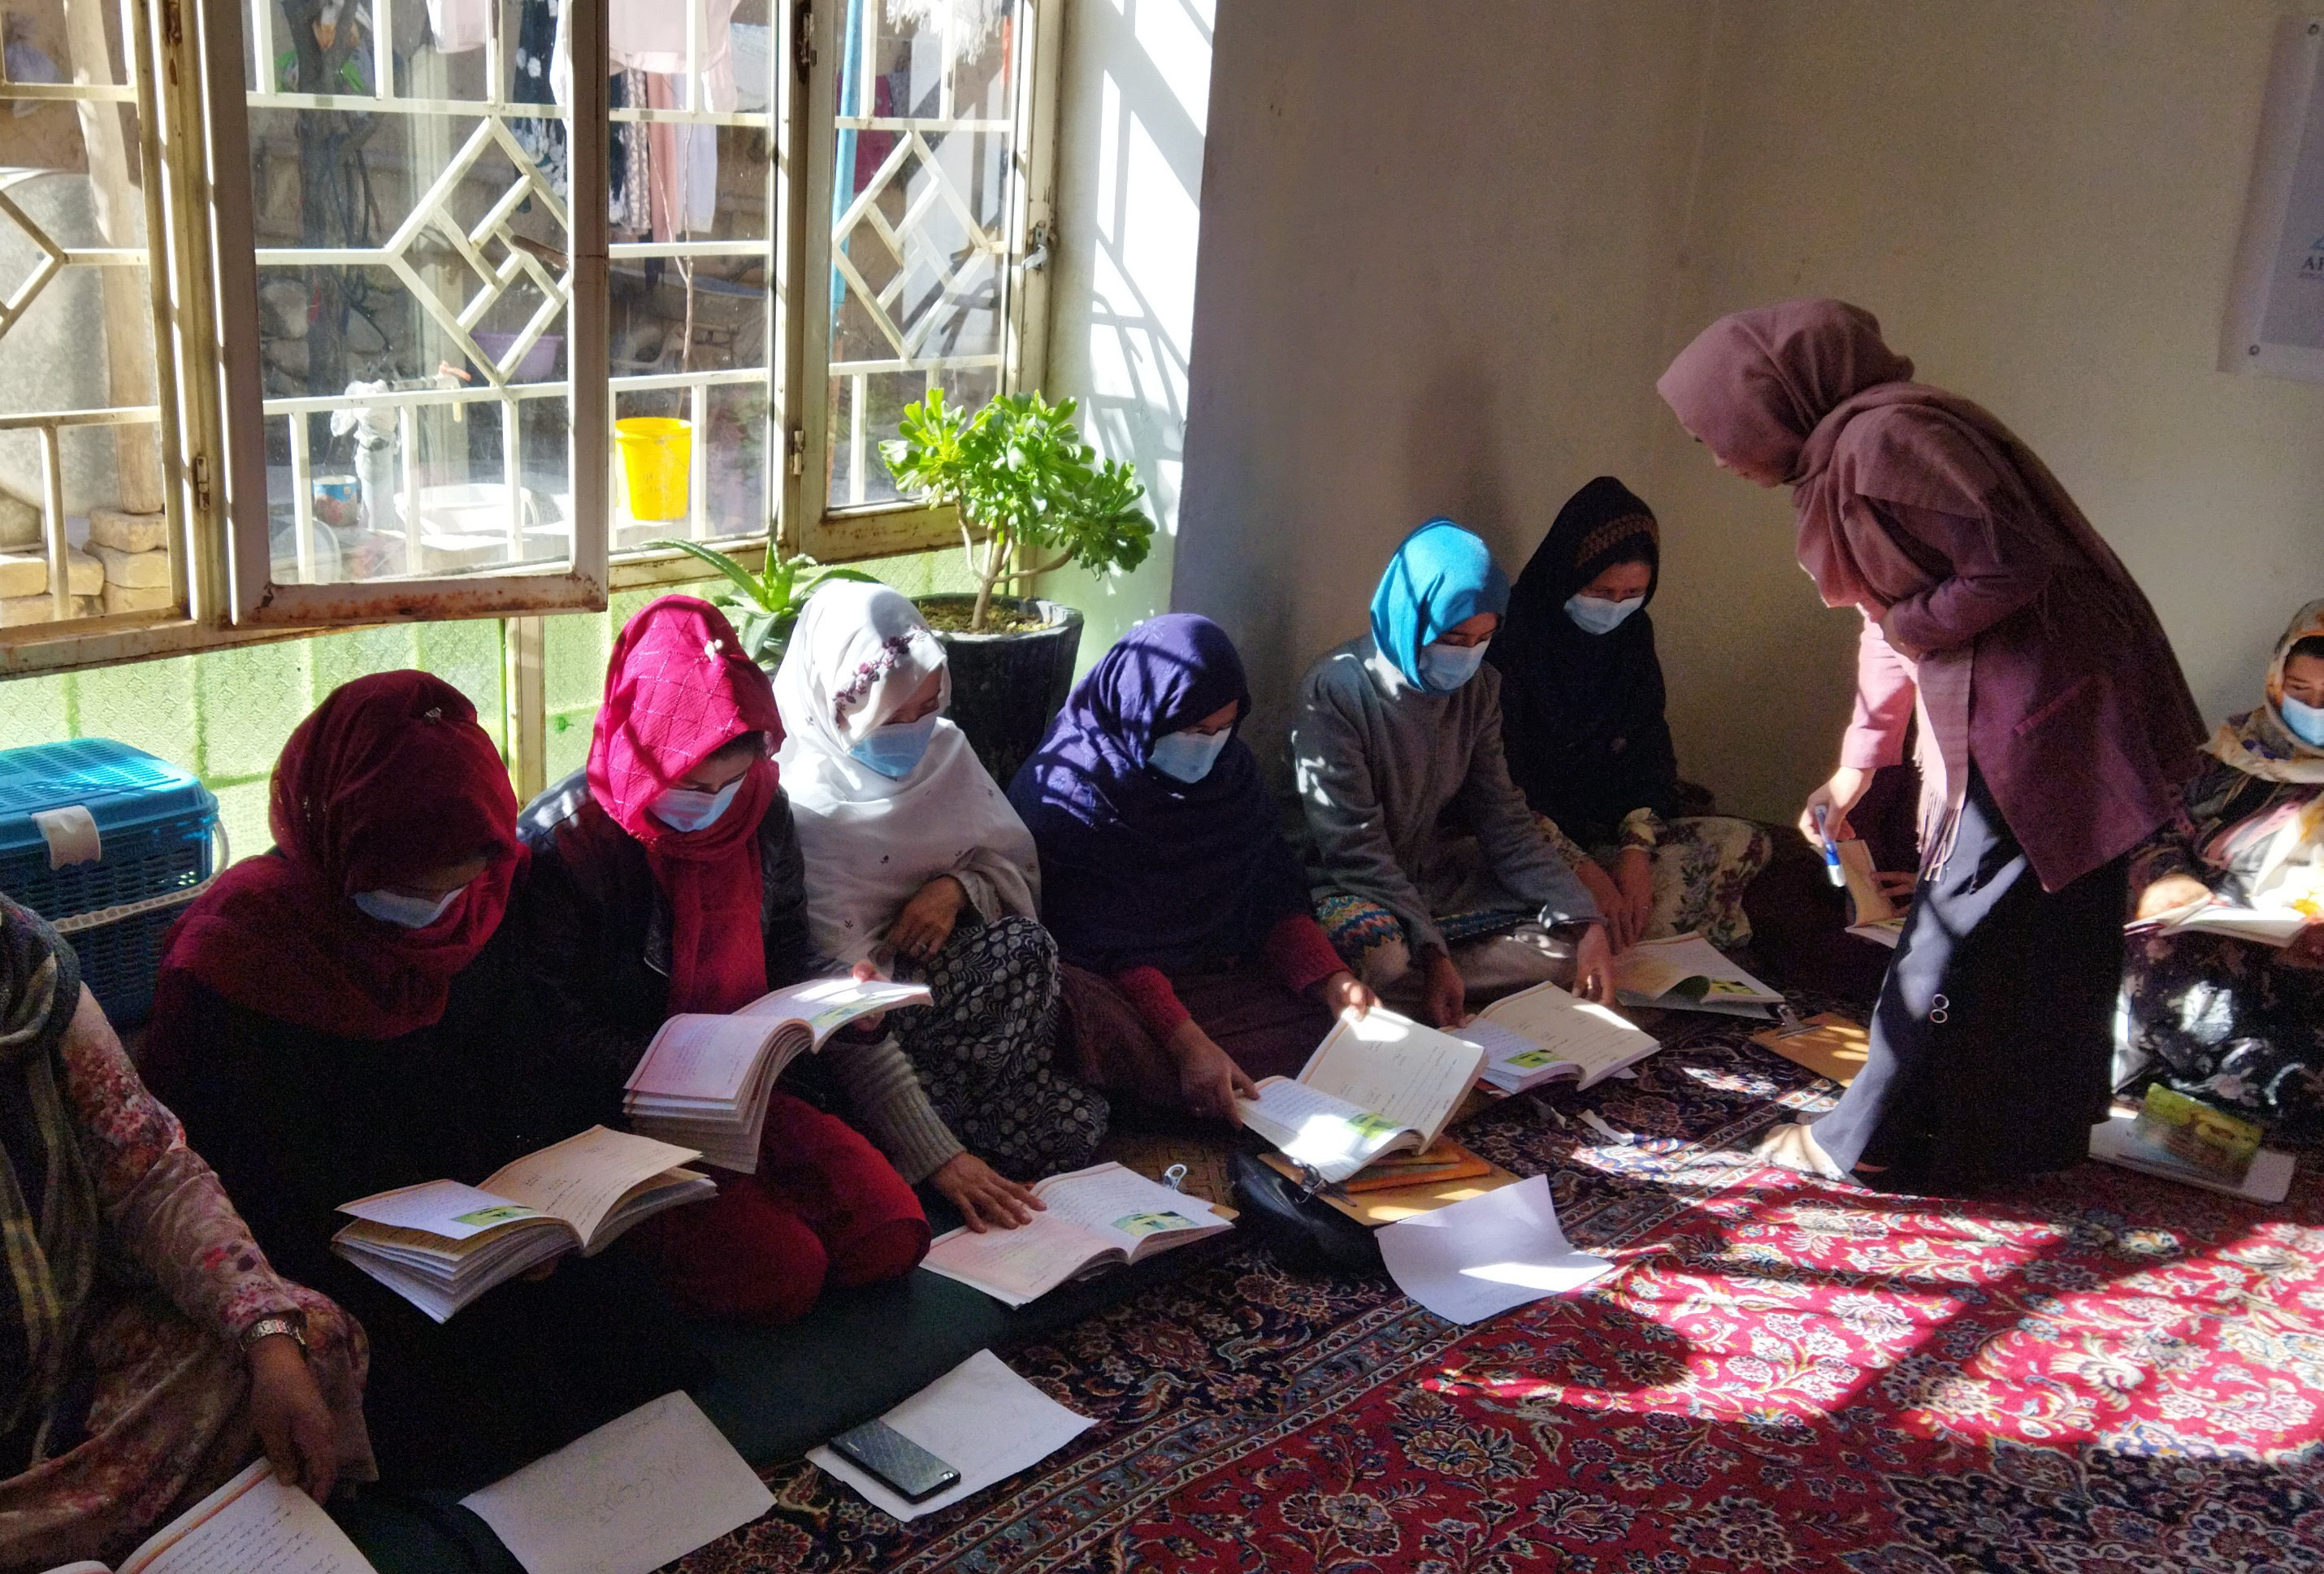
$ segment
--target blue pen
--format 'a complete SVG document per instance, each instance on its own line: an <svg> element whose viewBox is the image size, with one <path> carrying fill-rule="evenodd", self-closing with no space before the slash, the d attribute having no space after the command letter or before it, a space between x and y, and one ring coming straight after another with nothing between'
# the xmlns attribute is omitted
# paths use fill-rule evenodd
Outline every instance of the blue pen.
<svg viewBox="0 0 2324 1574"><path fill-rule="evenodd" d="M1829 833L1826 805L1819 804L1813 807L1812 816L1821 843L1830 881L1833 887L1842 888L1846 887L1846 878L1840 859Z"/></svg>

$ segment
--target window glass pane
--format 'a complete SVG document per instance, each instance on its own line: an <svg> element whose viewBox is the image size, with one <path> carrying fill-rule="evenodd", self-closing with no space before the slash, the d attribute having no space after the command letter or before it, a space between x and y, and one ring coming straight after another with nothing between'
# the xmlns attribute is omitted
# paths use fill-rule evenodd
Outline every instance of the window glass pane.
<svg viewBox="0 0 2324 1574"><path fill-rule="evenodd" d="M764 479L774 333L770 312L775 73L780 64L769 0L617 0L609 17L611 131L610 166L612 367L616 427L611 487L613 550L634 549L655 538L720 539L763 535L773 517Z"/></svg>
<svg viewBox="0 0 2324 1574"><path fill-rule="evenodd" d="M272 574L280 583L323 584L490 572L570 559L572 473L566 301L571 286L567 180L569 115L554 103L559 6L542 0L244 0Z"/></svg>
<svg viewBox="0 0 2324 1574"><path fill-rule="evenodd" d="M847 0L839 39L830 292L829 506L834 509L894 502L900 496L880 456L879 444L895 436L903 407L936 385L982 400L998 388L1005 350L1018 94L1014 68L1019 0Z"/></svg>
<svg viewBox="0 0 2324 1574"><path fill-rule="evenodd" d="M0 640L45 637L54 624L113 614L174 615L182 603L176 535L163 486L142 138L120 7L96 0L29 0L5 13L5 82L0 82Z"/></svg>

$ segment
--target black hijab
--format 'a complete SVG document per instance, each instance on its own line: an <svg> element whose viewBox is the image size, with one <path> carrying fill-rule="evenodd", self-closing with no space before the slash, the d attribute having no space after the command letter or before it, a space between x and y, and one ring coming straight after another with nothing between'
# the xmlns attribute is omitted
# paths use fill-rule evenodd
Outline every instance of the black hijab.
<svg viewBox="0 0 2324 1574"><path fill-rule="evenodd" d="M1665 692L1647 611L1644 606L1607 634L1594 635L1575 625L1563 604L1609 566L1625 561L1645 561L1652 572L1646 595L1650 603L1659 581L1659 528L1648 507L1617 479L1600 475L1569 499L1515 584L1505 625L1489 647L1489 657L1500 672L1505 747L1512 777L1532 806L1586 846L1615 842L1622 818L1641 806L1666 818L1675 815L1676 765L1665 713Z"/></svg>

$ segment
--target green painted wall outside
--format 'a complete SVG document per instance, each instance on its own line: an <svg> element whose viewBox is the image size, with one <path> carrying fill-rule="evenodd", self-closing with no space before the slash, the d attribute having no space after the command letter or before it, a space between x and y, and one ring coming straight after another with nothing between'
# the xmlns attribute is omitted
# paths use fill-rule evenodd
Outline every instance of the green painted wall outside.
<svg viewBox="0 0 2324 1574"><path fill-rule="evenodd" d="M236 859L264 851L272 842L265 823L268 783L276 757L293 728L334 688L357 676L412 667L441 676L471 698L486 730L506 754L507 671L501 621L478 620L399 625L64 674L28 677L0 682L0 750L88 735L115 739L191 769L217 795L229 842ZM656 594L658 591L618 594L609 612L546 618L544 641L548 779L554 781L584 763L613 631ZM957 551L884 560L863 566L908 595L970 588ZM719 583L675 587L711 594Z"/></svg>

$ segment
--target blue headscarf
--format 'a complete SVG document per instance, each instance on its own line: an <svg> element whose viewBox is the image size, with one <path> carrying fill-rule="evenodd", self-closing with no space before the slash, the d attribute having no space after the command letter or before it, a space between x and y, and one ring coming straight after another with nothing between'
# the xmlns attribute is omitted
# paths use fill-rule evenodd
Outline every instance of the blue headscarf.
<svg viewBox="0 0 2324 1574"><path fill-rule="evenodd" d="M1418 671L1419 651L1452 627L1481 613L1506 614L1509 601L1509 583L1482 539L1448 519L1438 518L1417 529L1400 545L1382 577L1371 603L1371 631L1375 643L1415 687L1432 693Z"/></svg>
<svg viewBox="0 0 2324 1574"><path fill-rule="evenodd" d="M1168 613L1139 624L1106 653L1075 687L1044 742L1014 779L1009 797L1035 838L1041 861L1043 917L1067 961L1107 973L1140 964L1173 969L1253 952L1284 916L1308 911L1306 878L1282 833L1254 754L1237 735L1200 782L1185 784L1155 770L1148 762L1155 740L1232 704L1247 718L1250 703L1242 663L1227 633L1206 617Z"/></svg>

